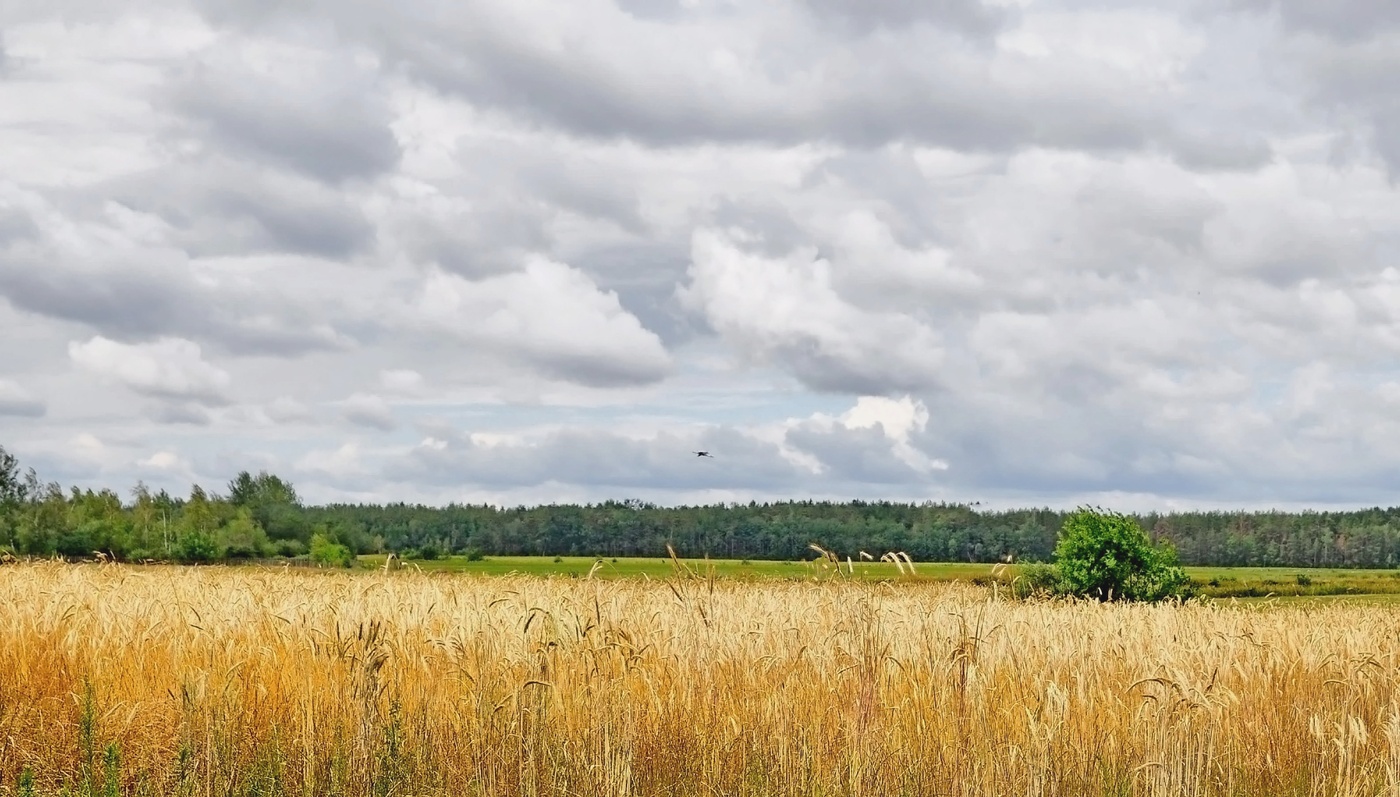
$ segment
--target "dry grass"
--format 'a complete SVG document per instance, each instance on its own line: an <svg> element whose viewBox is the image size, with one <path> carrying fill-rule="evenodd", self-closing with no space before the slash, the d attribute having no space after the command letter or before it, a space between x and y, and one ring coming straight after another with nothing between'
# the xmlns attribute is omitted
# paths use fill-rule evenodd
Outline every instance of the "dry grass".
<svg viewBox="0 0 1400 797"><path fill-rule="evenodd" d="M1395 794L1400 770L1400 613L1375 608L1255 610L1008 602L971 588L838 582L614 581L428 576L408 571L353 574L43 564L0 567L0 793L75 794L615 795L1190 794L1248 795Z"/></svg>

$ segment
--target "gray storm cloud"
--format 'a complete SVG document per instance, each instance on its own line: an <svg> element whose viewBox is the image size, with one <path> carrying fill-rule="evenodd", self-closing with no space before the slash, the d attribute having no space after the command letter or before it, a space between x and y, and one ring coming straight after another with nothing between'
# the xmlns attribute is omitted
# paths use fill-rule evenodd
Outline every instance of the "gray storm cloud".
<svg viewBox="0 0 1400 797"><path fill-rule="evenodd" d="M408 3L143 0L121 4L19 0L0 9L0 422L0 443L52 476L92 486L224 484L237 467L280 471L310 500L555 501L641 496L663 502L799 497L999 500L1004 504L1132 501L1139 506L1395 503L1400 458L1400 188L1400 14L1393 3L1238 0L1224 4L1089 4L1064 0L800 0L738 5L720 0L482 0Z"/></svg>

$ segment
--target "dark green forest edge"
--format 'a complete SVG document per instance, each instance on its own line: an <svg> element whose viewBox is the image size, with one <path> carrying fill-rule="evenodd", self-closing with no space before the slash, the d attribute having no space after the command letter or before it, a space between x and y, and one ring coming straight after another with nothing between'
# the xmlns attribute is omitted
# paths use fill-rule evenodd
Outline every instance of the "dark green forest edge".
<svg viewBox="0 0 1400 797"><path fill-rule="evenodd" d="M138 485L123 496L112 490L84 490L43 482L0 446L0 556L173 561L190 563L287 557L324 564L351 564L356 554L393 552L407 559L462 554L472 557L499 555L665 556L668 544L684 557L790 560L812 557L811 542L842 552L906 551L914 560L955 562L1050 561L1066 513L1044 509L980 512L962 504L798 501L700 506L663 507L637 501L507 508L484 505L304 505L291 483L269 473L239 473L219 494L196 486L186 498ZM1154 542L1170 542L1186 565L1379 568L1400 566L1400 507L1346 512L1190 512L1134 516Z"/></svg>

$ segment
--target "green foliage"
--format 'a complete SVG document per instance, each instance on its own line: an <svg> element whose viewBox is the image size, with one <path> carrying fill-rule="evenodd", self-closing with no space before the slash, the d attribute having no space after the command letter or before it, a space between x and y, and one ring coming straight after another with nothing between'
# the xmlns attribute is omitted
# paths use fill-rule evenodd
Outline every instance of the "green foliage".
<svg viewBox="0 0 1400 797"><path fill-rule="evenodd" d="M300 540L292 539L280 540L273 543L273 547L275 555L289 558L302 556L307 554L309 550L308 545Z"/></svg>
<svg viewBox="0 0 1400 797"><path fill-rule="evenodd" d="M1168 546L1155 546L1135 520L1122 514L1084 508L1065 518L1056 550L1056 567L1060 590L1069 594L1106 600L1154 601L1181 594L1189 582L1178 562L1175 551Z"/></svg>
<svg viewBox="0 0 1400 797"><path fill-rule="evenodd" d="M407 781L407 765L404 752L404 736L401 717L402 710L400 702L396 699L391 701L387 719L383 725L382 744L379 754L373 786L373 794L377 797L390 797L401 792L401 788Z"/></svg>
<svg viewBox="0 0 1400 797"><path fill-rule="evenodd" d="M1060 575L1054 566L1044 563L1032 563L1021 567L1020 575L1013 581L1013 588L1016 594L1021 597L1044 596L1052 595L1060 591Z"/></svg>
<svg viewBox="0 0 1400 797"><path fill-rule="evenodd" d="M251 475L246 471L242 471L229 484L229 501L236 506L248 508L269 505L277 505L300 506L300 499L292 485L278 477L261 470L257 476Z"/></svg>
<svg viewBox="0 0 1400 797"><path fill-rule="evenodd" d="M188 564L205 563L216 561L222 557L225 550L213 534L200 529L187 527L181 530L172 548L172 553L177 561Z"/></svg>
<svg viewBox="0 0 1400 797"><path fill-rule="evenodd" d="M312 532L301 506L300 498L291 483L264 471L254 476L243 470L229 484L229 503L250 513L252 517L273 541L296 539L307 542Z"/></svg>
<svg viewBox="0 0 1400 797"><path fill-rule="evenodd" d="M310 547L310 558L313 563L323 566L330 566L351 567L354 563L354 555L347 547L335 542L325 535L318 533L312 536Z"/></svg>
<svg viewBox="0 0 1400 797"><path fill-rule="evenodd" d="M120 786L121 782L120 769L120 749L115 742L108 745L104 751L103 784L101 792L102 797L120 797Z"/></svg>
<svg viewBox="0 0 1400 797"><path fill-rule="evenodd" d="M805 557L812 538L847 556L863 551L905 551L917 562L1048 562L1054 555L1061 526L1072 515L1046 509L978 511L961 504L803 501L664 507L636 500L518 507L455 504L441 507L405 504L305 506L292 484L270 473L240 473L228 484L227 499L195 487L186 500L137 484L125 505L112 490L66 490L57 483L44 483L0 446L0 550L19 556L93 558L95 551L124 560L197 561L307 555L314 533L356 554L394 552L408 560L415 551L430 559L450 551L493 557L523 556L658 557L671 545L680 555L754 561L791 561ZM1197 565L1308 568L1400 568L1400 507L1342 512L1189 512L1133 517L1155 539L1170 540L1183 562Z"/></svg>
<svg viewBox="0 0 1400 797"><path fill-rule="evenodd" d="M253 518L250 512L244 508L240 508L235 516L223 529L223 535L226 542L226 556L231 559L268 557L273 553L273 546L264 530Z"/></svg>
<svg viewBox="0 0 1400 797"><path fill-rule="evenodd" d="M26 486L21 474L17 458L0 445L0 508L12 510L20 505L26 498Z"/></svg>
<svg viewBox="0 0 1400 797"><path fill-rule="evenodd" d="M99 540L107 535L103 522L99 521L89 521L78 527L65 527L57 537L55 548L57 553L67 558L78 558L91 556L93 552L99 548L101 544Z"/></svg>
<svg viewBox="0 0 1400 797"><path fill-rule="evenodd" d="M16 523L20 509L26 496L25 483L21 476L17 459L0 445L0 550L8 550L16 547L17 535Z"/></svg>

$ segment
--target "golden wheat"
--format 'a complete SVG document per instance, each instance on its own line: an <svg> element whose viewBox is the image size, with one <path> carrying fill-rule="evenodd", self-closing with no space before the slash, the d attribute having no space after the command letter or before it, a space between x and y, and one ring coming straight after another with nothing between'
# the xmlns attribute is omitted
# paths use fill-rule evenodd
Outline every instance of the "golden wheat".
<svg viewBox="0 0 1400 797"><path fill-rule="evenodd" d="M1248 609L1204 606L1135 606L1012 601L958 586L718 581L693 576L666 582L433 576L407 571L339 574L274 570L35 564L0 567L0 793L459 795L1091 795L1268 795L1395 794L1400 781L1400 613L1381 608Z"/></svg>

